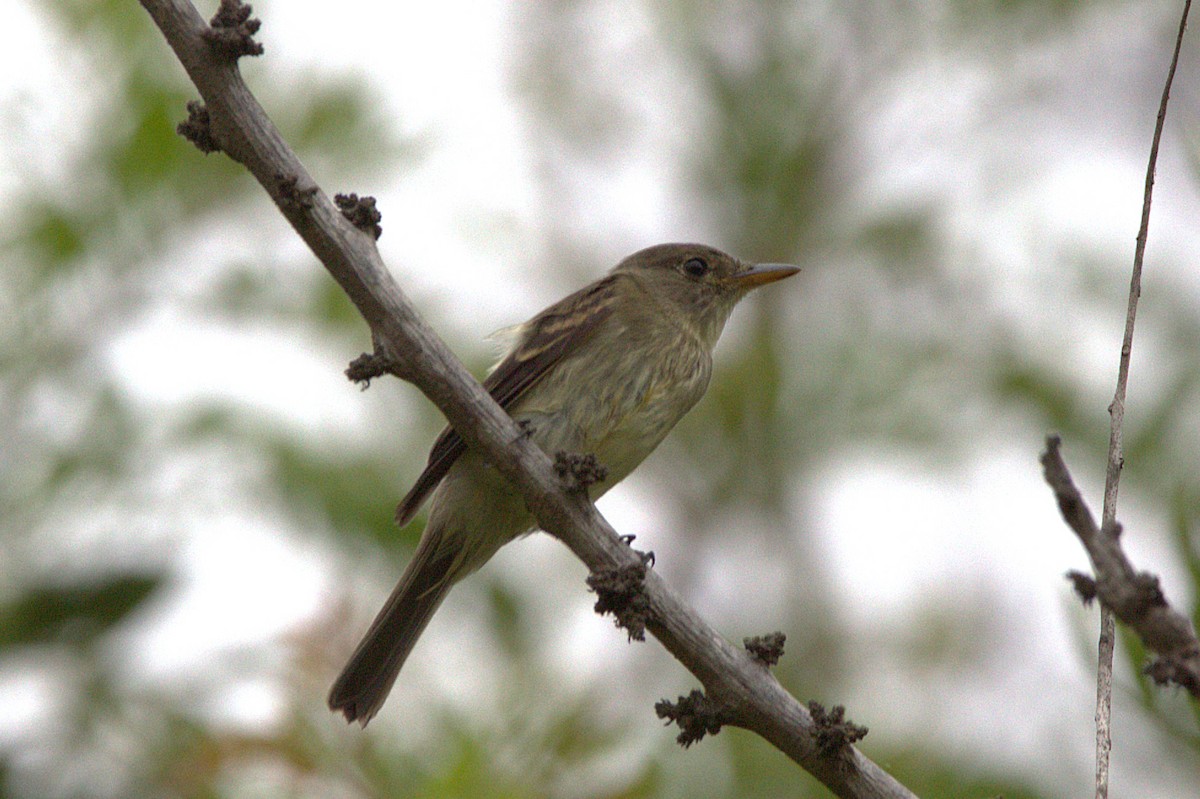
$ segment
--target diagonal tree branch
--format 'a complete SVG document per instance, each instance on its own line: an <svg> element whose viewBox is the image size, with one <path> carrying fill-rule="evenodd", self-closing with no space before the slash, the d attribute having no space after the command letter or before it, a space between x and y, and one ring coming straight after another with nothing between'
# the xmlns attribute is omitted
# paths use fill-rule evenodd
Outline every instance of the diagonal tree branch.
<svg viewBox="0 0 1200 799"><path fill-rule="evenodd" d="M547 456L502 411L413 308L381 260L372 235L354 228L338 211L300 163L242 80L230 51L249 52L249 44L226 32L217 37L188 0L140 0L175 52L206 103L211 142L244 165L265 188L277 206L355 304L370 327L378 359L391 372L414 383L443 413L468 444L479 449L521 492L543 529L563 541L596 575L613 575L643 569L647 628L704 686L716 719L760 734L841 797L912 797L910 792L851 745L859 730L836 713L820 722L780 685L758 658L730 644L678 597L612 529L581 491L571 490ZM237 26L247 25L236 0L223 0L222 11Z"/></svg>
<svg viewBox="0 0 1200 799"><path fill-rule="evenodd" d="M1170 682L1181 686L1200 699L1200 642L1190 621L1167 603L1155 574L1137 571L1127 557L1120 544L1121 526L1115 522L1105 522L1099 527L1075 485L1060 452L1061 440L1053 435L1047 439L1047 450L1041 457L1045 479L1053 491L1064 519L1081 541L1091 561L1096 579L1077 573L1071 574L1077 590L1086 601L1096 596L1119 619L1135 631L1147 647L1158 654L1159 658L1148 666L1147 671L1159 684Z"/></svg>

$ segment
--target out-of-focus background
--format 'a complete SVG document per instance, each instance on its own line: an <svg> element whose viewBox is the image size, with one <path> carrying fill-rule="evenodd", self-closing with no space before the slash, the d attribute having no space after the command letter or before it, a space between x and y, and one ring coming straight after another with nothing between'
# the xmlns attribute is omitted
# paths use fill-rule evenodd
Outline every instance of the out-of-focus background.
<svg viewBox="0 0 1200 799"><path fill-rule="evenodd" d="M267 56L241 62L247 81L326 190L374 194L384 215L381 252L414 302L479 375L495 355L483 338L600 275L632 250L664 240L702 240L749 259L800 263L804 274L747 300L725 333L710 393L643 468L600 504L615 526L657 553L657 569L731 640L781 629L788 638L778 677L799 699L841 704L870 731L861 748L924 797L1079 796L1090 791L1095 613L1074 599L1062 574L1087 562L1057 514L1036 463L1046 432L1062 433L1068 460L1097 512L1113 385L1150 134L1180 10L1180 2L617 3L342 3L256 2ZM380 379L362 393L341 372L370 343L365 325L248 175L222 155L203 156L173 131L194 91L145 12L126 0L24 0L10 5L0 65L0 709L0 797L760 797L829 795L762 740L734 728L680 751L652 707L697 686L656 643L634 644L591 610L582 566L546 535L517 542L454 592L415 651L385 708L365 733L325 710L325 690L407 561L423 520L399 531L391 519L442 420L411 386ZM1163 144L1130 390L1120 513L1135 562L1160 574L1172 602L1194 613L1200 590L1200 57L1186 42ZM1200 711L1179 691L1150 688L1137 642L1121 637L1115 711L1114 796L1194 797L1200 780Z"/></svg>

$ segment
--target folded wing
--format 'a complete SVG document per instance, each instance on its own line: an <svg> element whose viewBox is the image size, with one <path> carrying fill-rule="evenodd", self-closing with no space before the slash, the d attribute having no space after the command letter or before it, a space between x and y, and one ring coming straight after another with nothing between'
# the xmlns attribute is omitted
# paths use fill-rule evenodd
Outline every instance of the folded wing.
<svg viewBox="0 0 1200 799"><path fill-rule="evenodd" d="M555 365L585 342L605 319L610 318L620 275L611 275L548 307L526 324L514 348L485 379L483 386L500 406L507 410ZM433 445L426 467L397 509L396 520L402 526L407 524L465 450L467 445L449 425L441 433Z"/></svg>

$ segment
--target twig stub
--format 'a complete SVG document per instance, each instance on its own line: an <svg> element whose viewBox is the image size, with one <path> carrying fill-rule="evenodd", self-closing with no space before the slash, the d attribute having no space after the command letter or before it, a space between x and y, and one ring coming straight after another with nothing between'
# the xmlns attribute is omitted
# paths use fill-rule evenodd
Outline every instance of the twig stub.
<svg viewBox="0 0 1200 799"><path fill-rule="evenodd" d="M393 372L388 360L378 353L363 353L353 360L345 371L346 376L350 381L360 384L361 390L366 390L369 386L371 380Z"/></svg>
<svg viewBox="0 0 1200 799"><path fill-rule="evenodd" d="M776 665L783 655L786 637L782 632L776 631L763 636L746 637L743 642L745 649L757 660L765 666L770 667Z"/></svg>
<svg viewBox="0 0 1200 799"><path fill-rule="evenodd" d="M1081 572L1072 570L1065 575L1067 579L1071 581L1074 589L1082 602L1086 606L1090 606L1097 596L1097 588L1096 581L1091 577Z"/></svg>
<svg viewBox="0 0 1200 799"><path fill-rule="evenodd" d="M645 625L650 616L650 605L644 591L646 568L645 563L593 572L586 580L588 587L598 595L593 611L601 615L612 613L617 627L627 631L630 640L645 641Z"/></svg>
<svg viewBox="0 0 1200 799"><path fill-rule="evenodd" d="M251 18L252 7L237 0L221 0L218 11L210 21L210 27L203 32L203 37L213 49L228 58L235 60L243 56L255 56L262 55L264 51L263 45L252 38L262 25L260 20Z"/></svg>
<svg viewBox="0 0 1200 799"><path fill-rule="evenodd" d="M188 118L176 126L176 132L190 142L205 155L222 150L212 134L211 125L211 119L206 105L200 101L194 100L188 102L186 107L188 112Z"/></svg>
<svg viewBox="0 0 1200 799"><path fill-rule="evenodd" d="M375 197L369 196L360 196L354 193L346 194L335 194L334 201L344 217L356 227L371 234L377 240L381 237L382 231L381 225L382 213L377 209Z"/></svg>
<svg viewBox="0 0 1200 799"><path fill-rule="evenodd" d="M315 185L301 189L299 185L299 178L295 175L285 175L278 172L275 176L281 204L289 208L298 210L313 208L313 198L319 190Z"/></svg>
<svg viewBox="0 0 1200 799"><path fill-rule="evenodd" d="M554 468L556 473L565 484L569 490L581 491L594 484L601 482L607 478L608 470L592 453L581 453L558 451L554 457Z"/></svg>
<svg viewBox="0 0 1200 799"><path fill-rule="evenodd" d="M703 739L706 734L717 735L724 724L730 720L728 710L723 706L709 699L704 693L694 688L689 695L679 697L678 701L661 700L655 704L655 711L658 717L678 726L681 730L675 739L684 749Z"/></svg>
<svg viewBox="0 0 1200 799"><path fill-rule="evenodd" d="M809 701L808 708L814 723L814 736L818 749L827 757L839 755L849 747L866 736L869 730L866 726L856 724L845 717L845 706L837 705L828 711L819 702Z"/></svg>
<svg viewBox="0 0 1200 799"><path fill-rule="evenodd" d="M1200 673L1195 664L1200 661L1200 648L1165 655L1150 662L1145 668L1145 672L1158 685L1176 684L1188 691L1191 695L1200 697Z"/></svg>

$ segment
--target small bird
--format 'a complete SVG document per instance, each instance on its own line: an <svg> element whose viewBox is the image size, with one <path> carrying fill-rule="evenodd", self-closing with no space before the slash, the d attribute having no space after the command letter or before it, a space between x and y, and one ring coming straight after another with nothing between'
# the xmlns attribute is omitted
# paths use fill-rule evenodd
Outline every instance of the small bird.
<svg viewBox="0 0 1200 799"><path fill-rule="evenodd" d="M545 309L530 320L509 330L513 344L482 384L545 452L592 453L607 474L588 489L596 500L643 461L705 393L712 372L712 352L735 304L752 289L798 273L798 267L778 264L750 265L711 247L697 244L661 244L644 249L624 259L606 276ZM454 430L447 426L434 443L427 466L396 511L397 523L407 525L432 493L430 515L412 561L329 692L328 707L365 726L385 701L405 660L452 585L482 566L501 546L537 527L520 494L478 453L469 449Z"/></svg>

